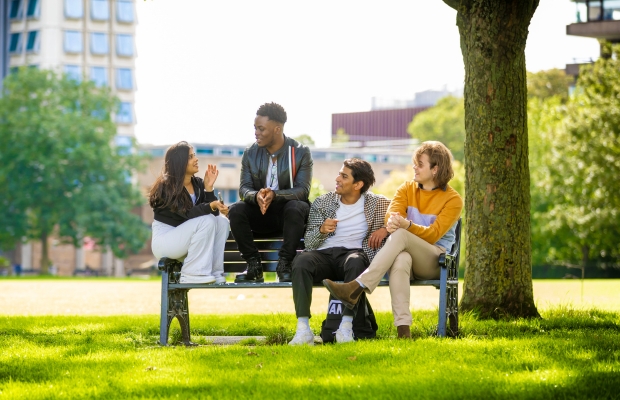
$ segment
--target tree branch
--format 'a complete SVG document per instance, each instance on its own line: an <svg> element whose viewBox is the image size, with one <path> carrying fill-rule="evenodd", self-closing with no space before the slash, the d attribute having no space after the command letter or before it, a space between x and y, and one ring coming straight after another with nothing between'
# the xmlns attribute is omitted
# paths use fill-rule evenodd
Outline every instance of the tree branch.
<svg viewBox="0 0 620 400"><path fill-rule="evenodd" d="M445 4L446 4L450 7L458 11L458 7L460 3L460 0L443 0Z"/></svg>

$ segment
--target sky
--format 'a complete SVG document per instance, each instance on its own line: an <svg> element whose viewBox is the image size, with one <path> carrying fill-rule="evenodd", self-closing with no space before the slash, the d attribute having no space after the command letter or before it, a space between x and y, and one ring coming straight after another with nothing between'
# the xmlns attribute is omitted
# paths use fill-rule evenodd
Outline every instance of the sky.
<svg viewBox="0 0 620 400"><path fill-rule="evenodd" d="M384 0L380 2L339 0L305 2L265 0L261 1L146 0L136 2L138 22L136 36L136 138L142 144L171 144L183 140L193 143L250 145L254 140L253 123L257 108L265 102L277 102L285 108L289 117L284 130L287 136L311 135L318 147L328 147L331 141L331 117L332 113L370 111L372 97L403 99L412 98L416 92L432 89L455 89L463 86L464 71L455 11L440 0ZM598 58L599 46L595 39L566 36L566 25L574 21L575 4L567 0L541 0L530 26L526 50L526 67L529 72L562 67L576 59Z"/></svg>

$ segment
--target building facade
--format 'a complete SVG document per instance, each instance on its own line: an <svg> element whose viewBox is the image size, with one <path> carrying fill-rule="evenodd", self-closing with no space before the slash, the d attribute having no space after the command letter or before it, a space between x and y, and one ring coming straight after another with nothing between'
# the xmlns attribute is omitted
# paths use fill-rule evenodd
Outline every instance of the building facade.
<svg viewBox="0 0 620 400"><path fill-rule="evenodd" d="M116 144L124 147L131 146L135 133L134 128L136 121L134 106L136 85L135 76L135 65L136 51L135 44L136 12L134 0L0 0L0 19L4 48L0 70L3 74L16 72L20 66L47 69L66 74L74 80L90 80L101 86L107 86L120 101L120 108L114 116L117 127ZM81 248L63 244L54 239L49 240L50 257L54 262L54 271L60 275L70 275L76 270L94 269L105 275L124 275L123 260L115 259L109 251L101 251L87 241ZM32 242L21 245L13 260L26 270L40 268L40 243Z"/></svg>

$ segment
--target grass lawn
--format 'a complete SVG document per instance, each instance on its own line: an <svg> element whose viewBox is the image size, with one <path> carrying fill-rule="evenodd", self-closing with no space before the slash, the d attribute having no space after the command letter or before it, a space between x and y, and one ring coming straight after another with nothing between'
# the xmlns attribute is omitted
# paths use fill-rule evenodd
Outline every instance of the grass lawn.
<svg viewBox="0 0 620 400"><path fill-rule="evenodd" d="M569 301L564 304L538 304L543 319L507 321L478 321L471 315L460 315L461 338L454 340L431 337L429 333L436 323L436 310L414 311L413 341L396 340L390 312L378 312L379 339L341 345L320 345L300 348L283 345L293 334L296 318L289 312L242 314L192 314L192 339L202 345L193 349L180 346L162 347L157 344L159 315L32 315L28 316L6 315L11 310L4 307L0 319L0 399L113 398L232 398L239 399L286 398L483 398L560 398L591 399L620 398L620 312L614 309L576 307ZM266 344L250 340L231 346L210 345L204 337L221 335L267 335ZM606 282L599 289L604 307L619 292L605 289ZM318 315L310 320L314 331L318 334L323 316ZM179 329L175 320L170 341L179 344ZM44 308L46 295L35 289L30 295L38 298ZM82 300L65 291L64 297L78 304ZM113 295L110 301L123 304L129 299ZM568 293L557 285L544 290ZM4 282L0 281L0 301Z"/></svg>

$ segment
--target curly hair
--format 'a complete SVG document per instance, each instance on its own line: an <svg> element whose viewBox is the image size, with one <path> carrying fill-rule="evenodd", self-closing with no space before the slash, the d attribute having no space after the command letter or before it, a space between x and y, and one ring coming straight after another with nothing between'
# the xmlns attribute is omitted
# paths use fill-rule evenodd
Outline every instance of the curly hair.
<svg viewBox="0 0 620 400"><path fill-rule="evenodd" d="M184 195L184 182L185 174L189 158L189 152L193 147L184 140L170 147L165 154L165 159L163 168L161 173L152 186L149 192L149 202L152 208L170 208L173 212L186 211L193 206L189 196Z"/></svg>
<svg viewBox="0 0 620 400"><path fill-rule="evenodd" d="M438 141L425 141L415 151L413 157L414 163L419 163L422 154L426 154L429 159L431 169L438 165L437 173L434 177L434 180L438 187L444 188L454 176L452 165L453 156L449 149L442 143Z"/></svg>
<svg viewBox="0 0 620 400"><path fill-rule="evenodd" d="M361 193L365 193L375 182L375 178L374 173L371 166L368 162L358 158L352 158L344 160L343 165L351 170L354 182L362 181L364 184L361 189Z"/></svg>
<svg viewBox="0 0 620 400"><path fill-rule="evenodd" d="M266 103L260 106L257 111L257 115L261 116L265 116L269 119L280 123L285 124L287 120L287 116L286 112L282 106L276 103L272 102L270 103Z"/></svg>

